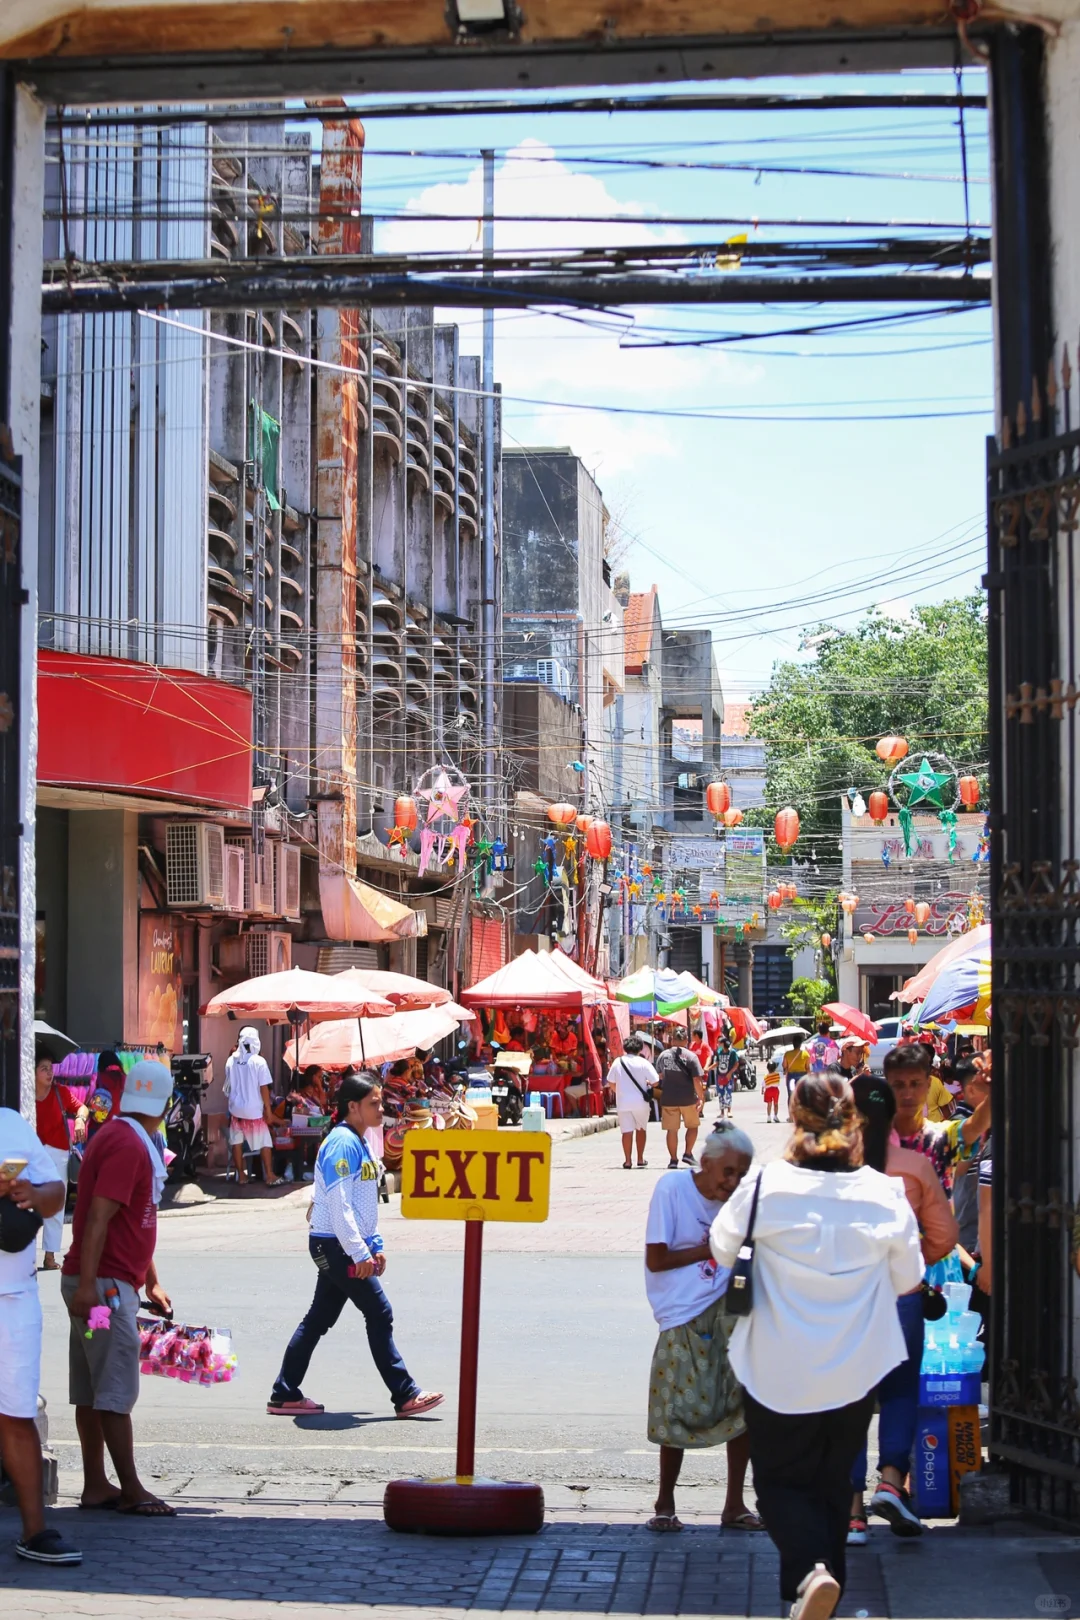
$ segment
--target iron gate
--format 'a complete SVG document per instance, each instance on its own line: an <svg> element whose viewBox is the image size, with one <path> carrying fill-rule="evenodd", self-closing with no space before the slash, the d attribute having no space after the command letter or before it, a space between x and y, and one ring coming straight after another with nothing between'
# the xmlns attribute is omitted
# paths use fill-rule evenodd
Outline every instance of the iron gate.
<svg viewBox="0 0 1080 1620"><path fill-rule="evenodd" d="M992 818L994 1273L990 1450L1010 1463L1015 1498L1034 1511L1064 1519L1080 1518L1080 1408L1075 1371L1074 1066L1080 1035L1080 867L1076 846L1076 707L1080 694L1076 655L1076 537L1080 519L1080 446L1067 353L1058 379L1053 367L988 448Z"/></svg>
<svg viewBox="0 0 1080 1620"><path fill-rule="evenodd" d="M20 782L19 711L21 628L23 609L20 533L21 485L18 464L10 454L6 429L0 428L0 1105L19 1108L21 1055L19 1031L20 955L19 881L20 821Z"/></svg>

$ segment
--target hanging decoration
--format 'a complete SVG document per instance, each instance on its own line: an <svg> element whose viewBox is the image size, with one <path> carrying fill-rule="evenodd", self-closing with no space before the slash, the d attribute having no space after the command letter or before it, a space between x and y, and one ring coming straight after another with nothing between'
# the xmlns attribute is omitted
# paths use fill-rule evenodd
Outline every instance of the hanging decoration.
<svg viewBox="0 0 1080 1620"><path fill-rule="evenodd" d="M720 819L731 806L732 799L730 786L726 782L714 781L707 785L705 795L706 806L708 810L716 819Z"/></svg>
<svg viewBox="0 0 1080 1620"><path fill-rule="evenodd" d="M783 897L778 889L771 890L767 897L767 904L770 910L774 911L779 910L783 903Z"/></svg>
<svg viewBox="0 0 1080 1620"><path fill-rule="evenodd" d="M920 928L924 928L929 920L931 915L932 909L929 903L923 901L916 904L914 908L914 915L916 924Z"/></svg>
<svg viewBox="0 0 1080 1620"><path fill-rule="evenodd" d="M866 944L871 944L875 943L875 935L870 931L863 931L862 938Z"/></svg>
<svg viewBox="0 0 1080 1620"><path fill-rule="evenodd" d="M463 811L469 795L468 781L455 768L436 767L422 776L415 791L415 798L424 808L424 823L421 836L419 875L423 875L432 861L441 866L445 863L449 852L453 850L459 872L464 870L467 848L471 840L474 823Z"/></svg>
<svg viewBox="0 0 1080 1620"><path fill-rule="evenodd" d="M744 813L741 809L734 807L729 807L723 813L723 820L726 827L730 830L739 826L744 818Z"/></svg>
<svg viewBox="0 0 1080 1620"><path fill-rule="evenodd" d="M889 812L889 803L887 794L880 790L876 790L869 795L868 808L871 821L876 825L884 825Z"/></svg>
<svg viewBox="0 0 1080 1620"><path fill-rule="evenodd" d="M418 817L416 802L411 796L403 795L395 798L394 809L394 827L408 833L416 829Z"/></svg>
<svg viewBox="0 0 1080 1620"><path fill-rule="evenodd" d="M794 808L788 806L777 812L774 822L774 829L776 841L781 850L786 853L794 847L800 834L800 821L798 813Z"/></svg>
<svg viewBox="0 0 1080 1620"><path fill-rule="evenodd" d="M496 871L506 871L508 867L507 845L500 839L495 839L491 845L491 870Z"/></svg>
<svg viewBox="0 0 1080 1620"><path fill-rule="evenodd" d="M988 864L990 860L990 845L989 818L984 819L984 825L977 845L972 857L972 861L977 864L982 863Z"/></svg>
<svg viewBox="0 0 1080 1620"><path fill-rule="evenodd" d="M710 892L709 899L710 908L711 907L715 909L719 906L720 900L719 892L715 890Z"/></svg>
<svg viewBox="0 0 1080 1620"><path fill-rule="evenodd" d="M589 828L593 823L593 818L585 814L581 814L576 817L575 823L576 831L583 836L587 833Z"/></svg>
<svg viewBox="0 0 1080 1620"><path fill-rule="evenodd" d="M823 951L827 951L831 948L832 942L832 937L830 933L824 932L820 937L820 944Z"/></svg>
<svg viewBox="0 0 1080 1620"><path fill-rule="evenodd" d="M904 909L909 916L914 915L916 902L910 897L904 900Z"/></svg>
<svg viewBox="0 0 1080 1620"><path fill-rule="evenodd" d="M977 808L980 797L980 789L977 776L965 775L958 778L957 784L960 802L966 810L973 810Z"/></svg>
<svg viewBox="0 0 1080 1620"><path fill-rule="evenodd" d="M838 901L843 912L849 916L853 915L858 905L858 895L850 892L842 891L838 896Z"/></svg>
<svg viewBox="0 0 1080 1620"><path fill-rule="evenodd" d="M925 811L935 810L948 840L948 859L954 861L957 841L955 812L960 801L955 768L947 756L937 753L926 753L915 767L906 769L899 764L893 769L888 782L888 792L897 806L898 818L904 840L905 855L910 858L913 851L913 813L921 807Z"/></svg>
<svg viewBox="0 0 1080 1620"><path fill-rule="evenodd" d="M881 858L883 867L887 872L890 868L892 855L887 843L882 845Z"/></svg>
<svg viewBox="0 0 1080 1620"><path fill-rule="evenodd" d="M555 825L561 827L567 827L576 822L578 811L576 807L568 803L560 802L549 806L547 810L548 819Z"/></svg>
<svg viewBox="0 0 1080 1620"><path fill-rule="evenodd" d="M910 944L918 943L919 935L917 928L912 927L907 930L907 937Z"/></svg>
<svg viewBox="0 0 1080 1620"><path fill-rule="evenodd" d="M888 735L880 739L876 745L875 750L879 759L886 763L894 764L904 759L910 750L907 741L903 736Z"/></svg>
<svg viewBox="0 0 1080 1620"><path fill-rule="evenodd" d="M591 822L585 836L587 853L594 859L605 861L609 858L612 846L612 835L610 826L606 821L596 820Z"/></svg>
<svg viewBox="0 0 1080 1620"><path fill-rule="evenodd" d="M852 802L852 815L856 818L863 818L867 813L867 806L860 793L856 792L855 798Z"/></svg>
<svg viewBox="0 0 1080 1620"><path fill-rule="evenodd" d="M973 891L968 897L967 908L967 926L969 930L981 926L986 920L986 908L984 899L977 891Z"/></svg>

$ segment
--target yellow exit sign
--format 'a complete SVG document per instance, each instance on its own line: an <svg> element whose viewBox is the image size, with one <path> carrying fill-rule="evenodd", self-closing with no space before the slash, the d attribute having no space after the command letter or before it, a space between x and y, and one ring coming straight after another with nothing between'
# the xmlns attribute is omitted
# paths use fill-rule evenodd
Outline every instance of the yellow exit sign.
<svg viewBox="0 0 1080 1620"><path fill-rule="evenodd" d="M401 1210L405 1217L438 1220L477 1220L505 1222L541 1222L548 1219L551 1165L551 1138L545 1133L509 1134L495 1130L465 1131L409 1130L403 1144Z"/></svg>

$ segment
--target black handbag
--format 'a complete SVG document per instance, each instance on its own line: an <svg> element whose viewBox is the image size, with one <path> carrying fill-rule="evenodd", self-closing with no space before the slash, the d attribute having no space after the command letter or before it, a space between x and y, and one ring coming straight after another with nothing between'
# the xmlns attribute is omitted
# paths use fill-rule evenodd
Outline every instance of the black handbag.
<svg viewBox="0 0 1080 1620"><path fill-rule="evenodd" d="M754 1249L753 1237L762 1177L760 1171L753 1195L747 1231L733 1266L726 1293L726 1311L729 1316L746 1317L751 1313L753 1302L753 1279L752 1268Z"/></svg>

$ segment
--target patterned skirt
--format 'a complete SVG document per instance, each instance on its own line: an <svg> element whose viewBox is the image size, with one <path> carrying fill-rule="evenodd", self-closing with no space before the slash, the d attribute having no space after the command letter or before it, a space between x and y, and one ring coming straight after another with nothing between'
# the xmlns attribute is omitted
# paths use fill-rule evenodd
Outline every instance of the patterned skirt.
<svg viewBox="0 0 1080 1620"><path fill-rule="evenodd" d="M651 1363L648 1416L648 1439L653 1443L686 1449L702 1449L725 1443L745 1432L741 1387L732 1371L728 1357L728 1342L738 1319L726 1316L723 1296L690 1323L661 1331Z"/></svg>

